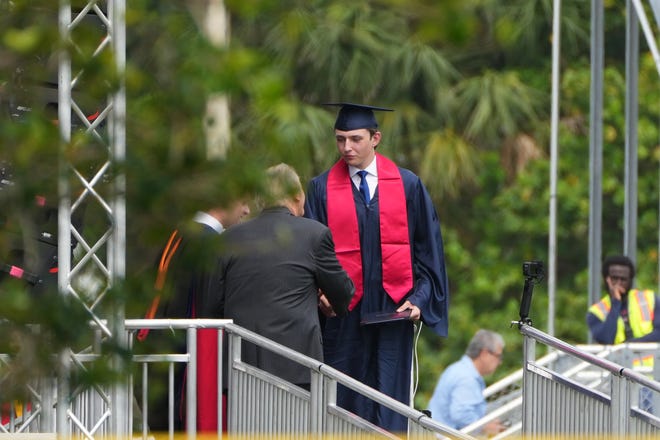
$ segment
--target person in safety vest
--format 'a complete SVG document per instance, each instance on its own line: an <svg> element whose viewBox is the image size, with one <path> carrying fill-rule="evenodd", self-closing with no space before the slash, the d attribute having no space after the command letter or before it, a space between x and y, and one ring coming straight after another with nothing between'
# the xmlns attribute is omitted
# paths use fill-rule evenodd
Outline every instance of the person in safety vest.
<svg viewBox="0 0 660 440"><path fill-rule="evenodd" d="M606 344L619 344L625 342L660 342L660 314L657 297L653 291L632 288L635 271L634 263L626 256L617 255L608 257L603 261L602 272L608 294L589 308L586 319L593 337L597 343ZM645 387L639 389L639 408L652 414L654 413L653 396L651 391ZM633 359L633 367L640 367L653 368L653 353Z"/></svg>
<svg viewBox="0 0 660 440"><path fill-rule="evenodd" d="M602 344L617 344L625 342L660 342L660 313L656 294L651 290L632 288L635 272L635 268L632 262L627 256L608 256L604 261L602 267L602 273L608 294L589 308L586 318L591 334L596 342Z"/></svg>

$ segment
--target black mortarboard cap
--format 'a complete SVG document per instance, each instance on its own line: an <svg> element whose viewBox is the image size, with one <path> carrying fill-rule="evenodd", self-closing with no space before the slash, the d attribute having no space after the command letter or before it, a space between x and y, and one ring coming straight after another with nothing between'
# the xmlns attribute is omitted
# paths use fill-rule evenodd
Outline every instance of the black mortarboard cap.
<svg viewBox="0 0 660 440"><path fill-rule="evenodd" d="M347 131L365 128L378 128L378 124L374 115L374 111L393 111L392 109L352 103L341 102L337 103L325 103L324 105L341 107L338 113L334 128L343 131Z"/></svg>

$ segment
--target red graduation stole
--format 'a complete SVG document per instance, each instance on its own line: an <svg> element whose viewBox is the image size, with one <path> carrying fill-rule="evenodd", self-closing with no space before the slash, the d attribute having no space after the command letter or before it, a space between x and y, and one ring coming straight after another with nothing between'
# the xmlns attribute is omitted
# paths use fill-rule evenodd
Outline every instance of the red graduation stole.
<svg viewBox="0 0 660 440"><path fill-rule="evenodd" d="M380 219L388 219L380 222L380 229L382 260L383 288L397 305L412 288L413 282L406 201L403 184L398 168L395 163L377 153L377 162L379 193L379 211ZM346 202L353 199L353 184L348 172L348 165L341 159L329 170L327 185L327 204L328 226L332 231L337 258L355 284L355 294L349 306L349 310L353 309L363 296L363 278L360 242L356 210L354 204Z"/></svg>

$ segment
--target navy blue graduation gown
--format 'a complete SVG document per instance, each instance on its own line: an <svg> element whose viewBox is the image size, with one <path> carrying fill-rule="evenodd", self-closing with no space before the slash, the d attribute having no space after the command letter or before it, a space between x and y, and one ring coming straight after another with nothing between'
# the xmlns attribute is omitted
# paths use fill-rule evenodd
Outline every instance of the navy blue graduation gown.
<svg viewBox="0 0 660 440"><path fill-rule="evenodd" d="M414 287L398 305L383 290L379 220L379 186L368 205L353 184L353 199L356 209L360 234L364 288L363 298L346 317L327 319L323 327L324 361L335 368L405 404L409 404L414 330L412 321L401 321L384 324L360 325L361 316L369 313L393 311L406 300L420 308L423 322L440 336L446 336L448 328L448 287L439 219L427 191L419 178L409 170L400 168L406 200L413 272ZM342 407L392 432L404 432L407 428L406 420L392 411L339 386L336 402ZM327 186L328 170L309 182L304 215L327 225Z"/></svg>

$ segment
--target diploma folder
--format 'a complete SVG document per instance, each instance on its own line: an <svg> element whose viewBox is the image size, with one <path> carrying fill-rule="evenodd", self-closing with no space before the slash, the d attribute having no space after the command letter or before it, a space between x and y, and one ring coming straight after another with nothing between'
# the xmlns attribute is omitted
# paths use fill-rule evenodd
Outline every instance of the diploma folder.
<svg viewBox="0 0 660 440"><path fill-rule="evenodd" d="M381 312L365 314L362 318L360 324L365 325L385 323L406 320L410 320L411 309L406 310L401 312Z"/></svg>

